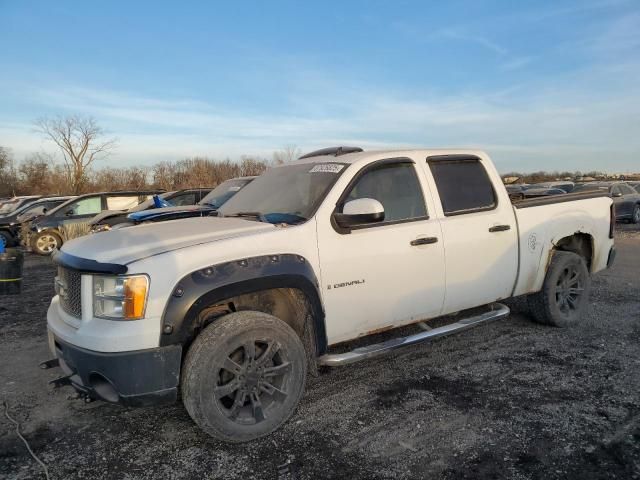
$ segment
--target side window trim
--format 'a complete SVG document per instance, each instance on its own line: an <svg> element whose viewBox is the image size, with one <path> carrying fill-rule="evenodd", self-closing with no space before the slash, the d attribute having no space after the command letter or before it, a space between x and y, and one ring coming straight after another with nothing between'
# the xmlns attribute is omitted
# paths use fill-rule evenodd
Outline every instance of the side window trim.
<svg viewBox="0 0 640 480"><path fill-rule="evenodd" d="M427 220L430 218L427 208L426 200L423 186L417 171L415 161L406 157L396 157L387 159L377 160L362 167L353 177L349 182L340 196L331 215L331 225L337 233L344 234L348 234L353 230L361 230L399 224ZM382 166L393 165L397 164L409 164L413 166L420 193L424 202L426 215L424 216L392 221L385 221L369 225L355 226L348 229L343 228L336 224L333 218L333 214L338 212L339 209L344 206L345 200L359 180L368 172Z"/></svg>
<svg viewBox="0 0 640 480"><path fill-rule="evenodd" d="M427 157L426 162L429 167L430 174L433 178L434 184L438 193L438 198L443 215L446 217L470 214L475 213L491 211L497 209L500 201L494 185L480 157L474 155L462 154L452 155L440 155ZM460 210L450 212L446 212L438 189L438 182L430 166L434 163L440 163L438 162L463 163L468 162L478 163L482 168L489 182L493 194L494 202L492 206L474 208L470 209Z"/></svg>

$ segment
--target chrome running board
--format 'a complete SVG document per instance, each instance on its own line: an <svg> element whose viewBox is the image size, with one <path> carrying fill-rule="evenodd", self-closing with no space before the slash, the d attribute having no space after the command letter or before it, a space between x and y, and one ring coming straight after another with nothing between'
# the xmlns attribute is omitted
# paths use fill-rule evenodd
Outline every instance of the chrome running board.
<svg viewBox="0 0 640 480"><path fill-rule="evenodd" d="M440 337L459 332L472 328L478 325L505 317L509 315L510 309L505 305L499 303L495 303L490 305L491 310L487 312L475 316L462 319L454 323L424 331L413 335L393 339L380 343L357 348L349 352L337 354L326 354L318 358L318 364L325 366L339 366L346 365L374 357L399 348L431 340Z"/></svg>

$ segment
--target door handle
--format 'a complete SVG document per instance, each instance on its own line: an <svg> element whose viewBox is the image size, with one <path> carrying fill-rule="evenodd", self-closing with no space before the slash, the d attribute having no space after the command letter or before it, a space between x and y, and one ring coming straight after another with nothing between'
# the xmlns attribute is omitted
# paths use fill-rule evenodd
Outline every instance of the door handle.
<svg viewBox="0 0 640 480"><path fill-rule="evenodd" d="M410 244L412 246L416 246L430 244L437 243L439 238L435 237L422 237L411 241Z"/></svg>
<svg viewBox="0 0 640 480"><path fill-rule="evenodd" d="M489 228L489 232L498 232L510 230L511 226L509 225L497 225Z"/></svg>

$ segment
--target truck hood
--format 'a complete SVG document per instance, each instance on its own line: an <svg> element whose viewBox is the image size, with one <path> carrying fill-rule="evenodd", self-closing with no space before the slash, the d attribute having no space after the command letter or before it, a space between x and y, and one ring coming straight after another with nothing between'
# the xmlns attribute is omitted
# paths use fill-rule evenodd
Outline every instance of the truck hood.
<svg viewBox="0 0 640 480"><path fill-rule="evenodd" d="M125 265L144 258L195 245L251 235L258 232L270 230L277 227L269 223L264 223L238 218L199 217L180 220L140 225L128 228L108 231L82 237L65 243L62 248L63 252L74 256L92 260L102 263L112 263Z"/></svg>

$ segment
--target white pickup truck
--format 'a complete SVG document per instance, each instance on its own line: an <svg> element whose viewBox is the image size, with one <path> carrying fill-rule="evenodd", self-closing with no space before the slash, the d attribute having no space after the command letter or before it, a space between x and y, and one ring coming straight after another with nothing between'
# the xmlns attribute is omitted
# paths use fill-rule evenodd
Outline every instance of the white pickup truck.
<svg viewBox="0 0 640 480"><path fill-rule="evenodd" d="M66 374L53 382L56 386L71 384L88 400L98 399L134 406L176 401L180 388L182 400L193 420L210 435L232 443L250 440L270 433L289 418L301 398L307 374L317 372L317 365L336 366L361 360L403 346L439 337L508 315L509 309L496 301L527 294L534 320L561 327L578 322L588 302L590 275L608 267L615 256L613 232L615 218L610 197L599 192L511 202L489 157L481 151L457 150L363 151L358 148L341 147L313 152L292 163L271 168L224 205L219 216L178 220L107 232L70 241L54 257L58 265L56 292L47 314L50 346L55 357L41 367L60 366ZM370 344L346 352L342 342L419 322L424 327L407 336ZM458 312L452 322L430 330L424 321Z"/></svg>

